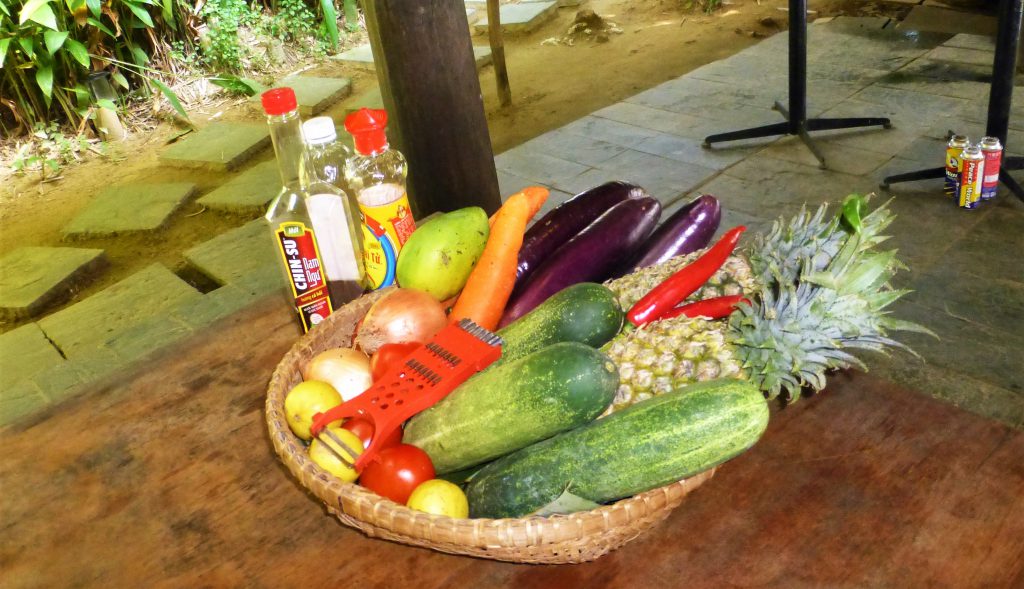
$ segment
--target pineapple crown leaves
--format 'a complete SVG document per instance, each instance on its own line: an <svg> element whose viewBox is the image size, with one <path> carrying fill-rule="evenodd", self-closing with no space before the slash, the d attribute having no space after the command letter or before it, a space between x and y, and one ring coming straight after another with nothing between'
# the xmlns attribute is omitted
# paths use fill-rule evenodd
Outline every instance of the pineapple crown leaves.
<svg viewBox="0 0 1024 589"><path fill-rule="evenodd" d="M886 335L891 331L905 330L932 333L923 327L891 317L883 310L910 291L893 289L889 282L898 270L906 268L896 259L896 251L876 251L877 246L888 238L881 234L895 218L885 203L862 217L867 198L851 194L838 214L828 221L828 205L822 205L813 214L804 209L790 221L778 220L767 235L756 239L749 258L760 279L761 290L749 305L742 305L728 320L745 372L771 398L782 396L783 400L795 400L804 386L817 391L824 387L826 370L865 365L849 350L869 350L883 353L892 346L914 352Z"/></svg>

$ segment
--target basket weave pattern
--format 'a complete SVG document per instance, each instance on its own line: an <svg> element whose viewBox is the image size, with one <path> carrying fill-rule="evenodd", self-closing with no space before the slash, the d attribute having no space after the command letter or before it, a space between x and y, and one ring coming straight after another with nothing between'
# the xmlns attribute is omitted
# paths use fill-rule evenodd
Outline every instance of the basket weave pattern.
<svg viewBox="0 0 1024 589"><path fill-rule="evenodd" d="M305 446L290 430L285 418L283 404L286 393L301 380L300 367L321 351L336 347L349 347L357 324L371 304L380 296L380 292L362 297L337 310L320 325L298 341L279 363L270 381L266 406L266 418L275 450L294 476L326 505L328 510L342 522L371 536L445 552L513 562L554 564L577 563L593 560L623 545L667 517L686 495L713 475L712 469L687 479L592 510L566 515L512 519L457 519L418 512L379 496L358 485L342 482L323 470L310 460Z"/></svg>

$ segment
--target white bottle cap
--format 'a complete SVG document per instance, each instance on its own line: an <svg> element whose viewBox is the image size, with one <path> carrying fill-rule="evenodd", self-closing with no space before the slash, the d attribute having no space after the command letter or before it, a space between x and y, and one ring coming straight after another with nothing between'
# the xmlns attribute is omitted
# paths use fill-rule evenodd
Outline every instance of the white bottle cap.
<svg viewBox="0 0 1024 589"><path fill-rule="evenodd" d="M335 126L333 121L330 117L324 116L309 119L302 124L304 142L309 145L321 145L335 141L337 137Z"/></svg>

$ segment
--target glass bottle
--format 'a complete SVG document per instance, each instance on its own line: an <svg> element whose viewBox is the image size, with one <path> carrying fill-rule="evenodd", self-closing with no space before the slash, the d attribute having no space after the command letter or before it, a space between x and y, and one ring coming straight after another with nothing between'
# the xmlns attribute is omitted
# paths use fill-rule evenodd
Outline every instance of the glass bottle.
<svg viewBox="0 0 1024 589"><path fill-rule="evenodd" d="M363 242L366 273L373 289L394 285L397 260L401 248L416 228L406 192L407 163L401 152L389 148L385 132L387 117L386 111L363 108L347 116L344 127L353 135L356 152L347 162L345 169L345 179L355 196L363 219Z"/></svg>
<svg viewBox="0 0 1024 589"><path fill-rule="evenodd" d="M300 163L302 167L301 176L307 187L306 203L323 252L333 303L338 306L360 296L368 285L364 263L360 214L354 200L344 190L343 168L350 151L338 141L333 122L329 117L316 117L302 124L302 131L305 147L305 156Z"/></svg>
<svg viewBox="0 0 1024 589"><path fill-rule="evenodd" d="M307 331L330 315L334 309L327 283L324 260L318 242L315 228L306 205L307 190L300 180L299 167L304 149L295 95L291 88L276 88L266 92L261 96L282 181L282 189L271 203L265 216L274 237L275 247L280 253L293 304L300 318L303 329Z"/></svg>

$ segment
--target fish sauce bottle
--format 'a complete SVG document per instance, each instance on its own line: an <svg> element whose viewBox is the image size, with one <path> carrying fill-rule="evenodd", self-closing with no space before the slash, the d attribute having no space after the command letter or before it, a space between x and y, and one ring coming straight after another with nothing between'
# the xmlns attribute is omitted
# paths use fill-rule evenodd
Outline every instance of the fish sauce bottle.
<svg viewBox="0 0 1024 589"><path fill-rule="evenodd" d="M328 284L334 306L338 307L362 295L369 285L366 276L362 246L362 223L357 204L344 190L344 167L351 151L338 141L333 121L330 117L316 117L301 124L305 147L305 156L302 161L302 177L307 188L306 204L317 235L329 278Z"/></svg>
<svg viewBox="0 0 1024 589"><path fill-rule="evenodd" d="M328 317L334 310L328 289L323 257L320 250L315 229L306 205L306 191L300 179L300 163L304 154L300 122L295 95L291 88L276 88L261 94L261 100L266 116L282 182L281 190L271 203L265 216L273 236L275 248L281 256L291 302L299 316L303 330L307 331Z"/></svg>
<svg viewBox="0 0 1024 589"><path fill-rule="evenodd" d="M387 115L385 110L363 108L347 116L344 127L353 135L356 153L346 162L345 179L355 196L363 219L363 243L366 272L371 288L376 289L394 285L398 256L404 244L416 228L406 191L407 162L400 152L389 148L385 132Z"/></svg>

